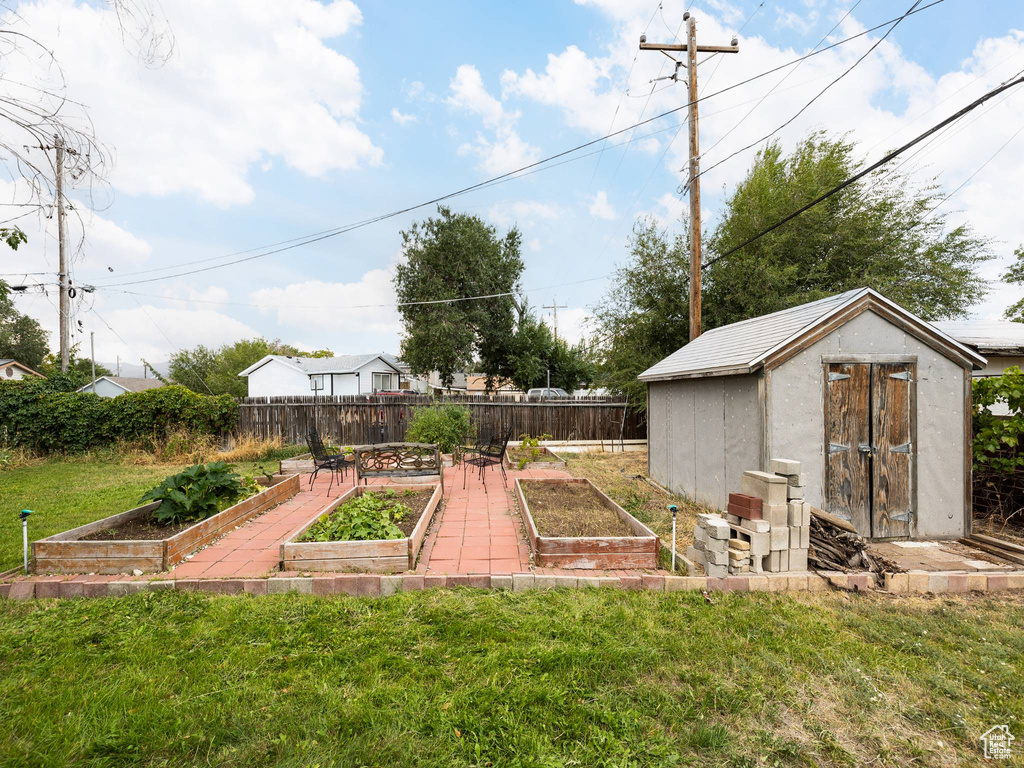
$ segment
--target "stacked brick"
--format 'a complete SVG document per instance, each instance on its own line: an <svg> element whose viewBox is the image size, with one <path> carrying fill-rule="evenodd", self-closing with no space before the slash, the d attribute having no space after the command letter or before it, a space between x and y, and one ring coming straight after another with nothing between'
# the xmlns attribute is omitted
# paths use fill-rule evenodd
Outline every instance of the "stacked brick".
<svg viewBox="0 0 1024 768"><path fill-rule="evenodd" d="M719 578L727 576L731 572L732 550L730 546L731 531L727 521L718 514L699 514L694 531L694 544L687 549L687 557L692 561L701 564L707 576Z"/></svg>
<svg viewBox="0 0 1024 768"><path fill-rule="evenodd" d="M730 501L728 521L732 524L752 526L751 522L744 519L743 511L750 508L752 499L761 501L761 524L758 531L767 533L769 551L763 569L772 572L806 571L810 529L810 506L804 499L805 477L801 471L800 462L787 459L772 459L770 472L746 471L742 479L742 494L730 494Z"/></svg>

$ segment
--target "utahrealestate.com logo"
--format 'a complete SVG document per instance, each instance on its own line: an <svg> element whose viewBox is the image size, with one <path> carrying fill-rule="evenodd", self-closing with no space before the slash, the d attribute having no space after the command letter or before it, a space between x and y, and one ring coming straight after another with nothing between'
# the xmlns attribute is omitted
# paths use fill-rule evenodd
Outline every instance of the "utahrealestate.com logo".
<svg viewBox="0 0 1024 768"><path fill-rule="evenodd" d="M989 759L1007 759L1011 758L1012 744L1015 738L1011 733L1008 726L1004 724L994 726L981 736L984 752L984 758Z"/></svg>

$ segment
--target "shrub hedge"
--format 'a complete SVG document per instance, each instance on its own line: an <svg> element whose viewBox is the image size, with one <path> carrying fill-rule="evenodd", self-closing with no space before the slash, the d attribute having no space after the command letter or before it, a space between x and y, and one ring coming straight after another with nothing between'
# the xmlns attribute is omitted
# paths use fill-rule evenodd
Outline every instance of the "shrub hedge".
<svg viewBox="0 0 1024 768"><path fill-rule="evenodd" d="M42 452L77 452L110 444L119 441L158 440L170 430L185 430L199 434L218 434L236 427L239 407L231 395L203 396L177 385L166 386L137 393L126 393L114 398L103 398L91 393L56 391L44 381L0 382L0 429L5 429L7 442Z"/></svg>

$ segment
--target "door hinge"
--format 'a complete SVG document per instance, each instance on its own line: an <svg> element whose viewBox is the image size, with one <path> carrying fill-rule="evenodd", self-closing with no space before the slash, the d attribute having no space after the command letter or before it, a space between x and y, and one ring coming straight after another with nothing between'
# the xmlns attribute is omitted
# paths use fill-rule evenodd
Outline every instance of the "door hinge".
<svg viewBox="0 0 1024 768"><path fill-rule="evenodd" d="M850 446L832 443L829 443L829 448L828 450L829 454L833 454L846 451L847 453L850 449Z"/></svg>
<svg viewBox="0 0 1024 768"><path fill-rule="evenodd" d="M890 447L890 451L893 453L907 454L911 453L911 448L912 444L910 442Z"/></svg>
<svg viewBox="0 0 1024 768"><path fill-rule="evenodd" d="M867 444L861 444L858 446L858 450L860 453L864 453L873 454L875 451L875 447Z"/></svg>
<svg viewBox="0 0 1024 768"><path fill-rule="evenodd" d="M850 378L850 374L835 373L829 372L828 375L828 380L829 382L841 380L848 379Z"/></svg>
<svg viewBox="0 0 1024 768"><path fill-rule="evenodd" d="M908 381L911 381L911 375L910 371L904 371L898 373L890 374L890 378Z"/></svg>

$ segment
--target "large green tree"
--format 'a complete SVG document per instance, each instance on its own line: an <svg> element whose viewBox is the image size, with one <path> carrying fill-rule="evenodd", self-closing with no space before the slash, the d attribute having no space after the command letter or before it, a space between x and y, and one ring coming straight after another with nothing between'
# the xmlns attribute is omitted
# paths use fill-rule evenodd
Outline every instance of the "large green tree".
<svg viewBox="0 0 1024 768"><path fill-rule="evenodd" d="M988 287L975 268L991 256L988 241L974 233L968 225L950 227L941 209L935 209L944 196L936 183L919 186L895 169L884 167L726 258L717 258L857 172L862 165L853 142L816 132L805 138L788 157L775 142L757 155L749 172L726 201L724 213L707 242L704 287L704 324L707 329L775 311L853 288L868 286L928 320L959 317L984 296Z"/></svg>
<svg viewBox="0 0 1024 768"><path fill-rule="evenodd" d="M302 354L298 349L277 340L255 338L236 342L213 350L200 345L192 349L182 350L170 357L169 374L171 380L201 394L227 394L237 397L244 397L247 393L247 381L237 375L242 371L269 354L298 356Z"/></svg>
<svg viewBox="0 0 1024 768"><path fill-rule="evenodd" d="M548 325L528 307L517 321L514 332L494 342L486 351L493 360L489 366L481 361L481 366L489 370L489 375L496 381L510 381L518 388L524 391L534 387L546 386L549 374L551 386L563 388L571 393L577 387L588 384L595 378L596 370L590 348L582 343L572 346L563 339L556 338Z"/></svg>
<svg viewBox="0 0 1024 768"><path fill-rule="evenodd" d="M31 368L38 370L48 352L48 334L36 320L18 311L11 297L11 291L7 283L0 279L0 358L11 358ZM27 237L20 228L0 228L0 240L7 244L12 250L17 250L22 243L27 242Z"/></svg>
<svg viewBox="0 0 1024 768"><path fill-rule="evenodd" d="M404 327L401 357L418 375L437 370L444 385L451 386L455 372L467 370L477 358L483 367L482 373L497 377L505 360L501 351L525 314L525 304L515 295L521 292L520 279L524 266L521 256L521 235L515 227L502 235L478 217L439 206L437 216L415 223L402 234L405 259L397 266L394 283Z"/></svg>
<svg viewBox="0 0 1024 768"><path fill-rule="evenodd" d="M748 173L726 201L722 217L706 241L702 322L705 330L779 310L857 287L870 286L928 320L960 316L985 295L986 283L975 271L978 264L991 256L988 243L965 225L951 228L937 206L943 195L935 184L920 187L892 169L881 169L730 256L726 253L855 173L861 165L853 143L816 132L804 139L789 156L775 142L757 155ZM634 231L629 262L619 270L614 285L597 310L598 338L604 348L600 382L643 403L643 388L634 378L647 367L685 344L688 338L688 273L687 242L680 236L673 238L650 222L641 220Z"/></svg>
<svg viewBox="0 0 1024 768"><path fill-rule="evenodd" d="M1017 247L1014 253L1014 262L1001 276L1003 281L1015 285L1024 285L1024 245ZM1024 323L1024 298L1009 306L1004 314L1006 318L1014 322Z"/></svg>

